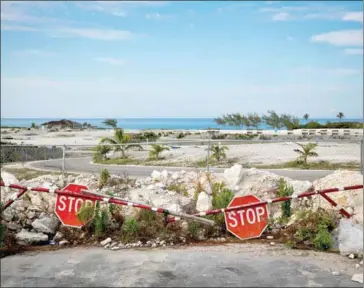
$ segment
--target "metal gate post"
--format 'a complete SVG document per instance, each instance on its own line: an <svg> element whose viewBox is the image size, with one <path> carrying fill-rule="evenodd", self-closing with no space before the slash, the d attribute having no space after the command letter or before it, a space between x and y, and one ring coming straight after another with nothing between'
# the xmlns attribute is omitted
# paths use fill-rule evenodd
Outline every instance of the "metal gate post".
<svg viewBox="0 0 364 288"><path fill-rule="evenodd" d="M360 159L361 157L360 162L361 164L360 167L361 172L364 176L364 158L363 160L364 156L364 139L361 140Z"/></svg>
<svg viewBox="0 0 364 288"><path fill-rule="evenodd" d="M63 145L62 150L62 175L64 179L65 167L65 153L66 147L67 146Z"/></svg>
<svg viewBox="0 0 364 288"><path fill-rule="evenodd" d="M209 170L210 167L209 166L210 150L210 147L211 143L209 139L208 141L207 155L206 164L207 168L207 172L209 172L210 168Z"/></svg>

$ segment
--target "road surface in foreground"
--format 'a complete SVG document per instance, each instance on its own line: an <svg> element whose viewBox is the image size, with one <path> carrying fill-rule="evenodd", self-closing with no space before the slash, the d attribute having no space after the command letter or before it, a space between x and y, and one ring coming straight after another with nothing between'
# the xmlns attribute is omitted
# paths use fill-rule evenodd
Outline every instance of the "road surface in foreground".
<svg viewBox="0 0 364 288"><path fill-rule="evenodd" d="M139 177L149 177L154 170L163 171L161 170L176 171L184 170L189 171L196 171L196 168L186 167L171 167L149 166L125 165L97 165L90 163L92 161L91 157L84 157L82 158L67 158L65 162L65 168L66 172L73 172L80 173L84 172L95 173L99 173L101 169L105 168L108 169L111 174L126 173L130 176ZM261 169L264 171L268 171L281 176L288 177L294 180L300 180L302 181L307 180L312 182L317 179L322 178L334 172L333 171L327 170L298 170L276 169ZM31 162L26 165L30 168L61 172L62 159L51 160ZM210 171L217 173L223 173L226 168L211 168ZM200 170L204 170L202 167Z"/></svg>
<svg viewBox="0 0 364 288"><path fill-rule="evenodd" d="M236 286L277 287L362 287L362 284L351 281L352 274L363 273L361 269L354 269L356 261L342 256L331 254L286 249L283 245L255 244L246 244L234 244L215 246L201 246L160 249L122 250L112 251L97 247L87 248L73 248L43 252L33 252L6 257L1 260L1 287L8 287L133 287L164 287L168 286L181 287L232 287ZM332 275L333 270L339 272L338 276Z"/></svg>

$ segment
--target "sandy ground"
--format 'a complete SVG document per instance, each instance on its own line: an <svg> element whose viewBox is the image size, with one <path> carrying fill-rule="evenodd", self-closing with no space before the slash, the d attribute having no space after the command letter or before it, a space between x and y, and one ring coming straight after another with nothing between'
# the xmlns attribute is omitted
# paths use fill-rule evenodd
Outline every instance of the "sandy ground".
<svg viewBox="0 0 364 288"><path fill-rule="evenodd" d="M8 141L19 144L44 145L97 145L102 137L112 137L114 132L111 130L94 130L74 131L70 131L48 132L41 129L23 130L6 128L1 128L1 141ZM201 139L205 139L206 135L206 131L202 130L189 130L189 132L195 134L186 137L178 140L175 135L167 137L162 137L157 141L173 140L184 141ZM220 130L219 134L227 134L246 133L246 130ZM349 129L352 136L353 135L358 132L361 137L363 134L363 129ZM261 133L265 135L274 135L275 133L273 130L265 130ZM287 130L281 130L276 133L279 136L283 136L287 135ZM303 135L301 130L294 130L293 132L296 137ZM173 131L171 130L150 130L156 132L154 133ZM343 135L343 129L338 129L339 135ZM127 133L134 133L134 130L126 130ZM328 135L331 135L331 130L327 129ZM318 133L319 130L314 130ZM201 133L198 135L194 133ZM178 133L183 130L177 132L173 132Z"/></svg>
<svg viewBox="0 0 364 288"><path fill-rule="evenodd" d="M301 148L294 142L284 142L282 143L275 143L226 145L230 149L226 151L227 159L234 160L235 163L244 164L263 164L267 165L287 162L296 159L298 155L293 149ZM324 143L319 143L316 152L320 155L314 158L310 158L310 161L327 161L332 163L355 162L360 162L360 143L342 143L326 142ZM207 155L207 146L179 146L180 148L176 149L172 149L161 154L165 159L159 162L185 162L192 162L204 159ZM130 151L129 154L137 159L146 159L148 156L148 151Z"/></svg>
<svg viewBox="0 0 364 288"><path fill-rule="evenodd" d="M81 148L77 145L88 145L92 146L97 145L102 137L113 137L113 130L70 131L48 132L41 130L21 130L16 133L10 129L2 129L1 137L3 141L10 141L14 143L20 144L43 145L47 146L60 145L71 145L72 151L67 152L67 157L79 157ZM276 164L294 160L299 155L293 150L300 147L293 142L259 143L247 143L239 142L239 145L231 145L231 140L226 152L228 160L235 163L246 164ZM311 158L310 161L328 161L333 163L354 162L360 162L360 143L349 142L340 140L333 142L318 142L317 152L320 157ZM163 152L161 156L166 158L158 162L179 162L183 165L183 162L194 162L205 159L207 155L207 146L197 142L186 145L189 140L196 140L201 139L202 135L192 135L181 140L185 145L179 145L176 143L172 144L169 151ZM129 155L136 159L147 159L150 145L143 144L144 151L128 151ZM157 141L168 141L172 140L176 141L175 136L162 137ZM226 145L224 141L220 141L222 145ZM279 132L284 135L284 130ZM263 132L269 134L269 130ZM6 139L10 137L14 139Z"/></svg>

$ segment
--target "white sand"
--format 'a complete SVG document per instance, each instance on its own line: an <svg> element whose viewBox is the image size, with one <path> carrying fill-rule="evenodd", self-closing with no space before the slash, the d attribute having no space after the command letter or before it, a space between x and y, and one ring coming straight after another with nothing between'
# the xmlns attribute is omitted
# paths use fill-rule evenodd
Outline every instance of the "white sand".
<svg viewBox="0 0 364 288"><path fill-rule="evenodd" d="M232 159L235 163L246 164L263 164L265 165L283 163L296 159L298 155L293 149L301 148L296 143L290 142L283 142L281 143L247 144L231 145L227 145L229 149L226 152L228 159ZM356 162L360 162L360 143L342 143L326 142L324 143L319 143L316 151L319 155L319 157L310 158L309 161L327 161L333 163ZM206 158L207 152L207 146L200 146L194 145L192 146L179 146L179 149L174 149L164 152L160 155L166 158L161 162L194 162ZM137 159L147 159L148 155L148 151L128 151L129 155Z"/></svg>
<svg viewBox="0 0 364 288"><path fill-rule="evenodd" d="M3 141L8 141L19 144L27 144L43 146L64 145L74 145L73 150L79 150L78 145L88 145L92 146L97 145L102 137L113 137L113 130L66 131L58 132L48 132L41 130L22 130L17 133L8 129L2 129L1 137ZM295 159L298 155L293 150L300 147L292 142L282 142L280 143L273 143L228 145L227 157L236 163L247 164L275 164L290 161ZM331 162L360 162L360 144L340 141L334 142L320 142L316 150L320 157L311 158L310 161L318 161L323 160ZM174 149L164 152L162 156L166 157L165 162L195 162L207 157L207 146L199 144L193 144L186 146L180 146L175 143L173 145L180 147L179 149ZM130 155L138 159L148 159L148 147L144 144L145 151L128 151ZM161 137L158 141L172 140L176 141L175 136L171 136L168 138ZM200 139L204 134L189 136L191 139ZM221 131L221 133L234 133L243 131ZM263 131L268 135L274 133L274 131ZM279 134L283 135L288 131L279 131ZM184 142L188 141L188 137L181 139ZM295 134L300 135L299 131L295 130ZM9 136L15 139L5 139ZM220 142L224 145L224 141Z"/></svg>

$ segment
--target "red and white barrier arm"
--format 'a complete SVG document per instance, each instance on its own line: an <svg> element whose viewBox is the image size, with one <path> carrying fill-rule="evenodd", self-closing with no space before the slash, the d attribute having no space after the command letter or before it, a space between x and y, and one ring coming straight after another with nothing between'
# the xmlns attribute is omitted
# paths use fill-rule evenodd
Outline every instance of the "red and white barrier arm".
<svg viewBox="0 0 364 288"><path fill-rule="evenodd" d="M350 186L334 188L325 189L321 190L309 191L297 195L282 197L280 197L246 205L242 205L225 208L210 210L194 214L194 216L201 217L209 215L213 215L231 211L239 210L252 207L260 206L260 205L273 203L286 201L294 199L307 197L315 195L321 195L333 205L341 211L343 210L345 211L344 215L349 218L351 215L347 212L330 198L329 199L325 198L326 193L332 193L351 190L363 189L363 185L353 185L355 186ZM174 217L170 217L168 220L169 223L179 220Z"/></svg>
<svg viewBox="0 0 364 288"><path fill-rule="evenodd" d="M48 193L54 193L58 195L65 196L69 196L97 201L102 201L107 203L111 203L119 205L128 206L149 210L153 211L157 213L162 213L166 215L171 215L197 221L204 224L210 225L214 225L214 221L207 219L200 218L195 216L179 212L172 211L164 208L156 208L145 204L129 202L120 198L97 194L87 191L83 191L82 194L76 194L69 191L65 191L57 189L53 189L38 187L29 187L21 186L17 184L13 184L7 185L1 180L0 186L21 190L21 193L15 193L11 198L2 208L1 213L8 207L17 199L22 196L25 192L30 191Z"/></svg>

